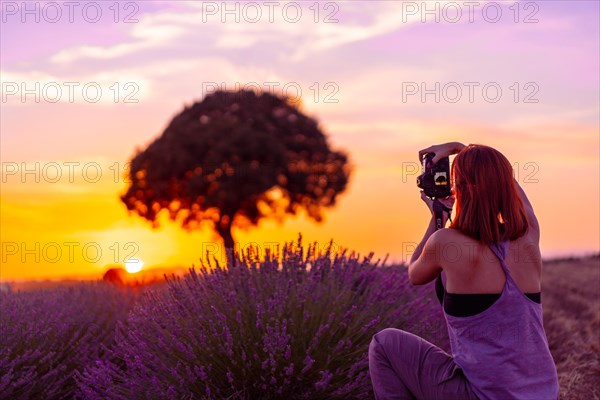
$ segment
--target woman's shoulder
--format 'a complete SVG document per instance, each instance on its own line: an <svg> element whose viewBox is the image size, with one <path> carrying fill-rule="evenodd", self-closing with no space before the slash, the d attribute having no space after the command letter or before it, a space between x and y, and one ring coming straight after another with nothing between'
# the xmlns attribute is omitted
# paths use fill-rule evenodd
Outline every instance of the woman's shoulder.
<svg viewBox="0 0 600 400"><path fill-rule="evenodd" d="M445 228L439 230L433 233L437 236L436 241L441 244L447 246L464 246L471 247L480 246L481 242L465 234L458 229L450 228Z"/></svg>
<svg viewBox="0 0 600 400"><path fill-rule="evenodd" d="M442 268L459 268L462 272L470 270L483 262L489 262L495 259L495 255L489 245L467 235L459 230L452 228L447 228L436 231L434 234L436 236L434 240L436 253L438 253ZM523 267L519 264L527 264L529 267L533 265L538 274L540 274L542 265L540 248L535 239L528 235L524 235L515 240L508 241L508 251L505 257L506 262L519 268L524 269L530 269L527 267Z"/></svg>
<svg viewBox="0 0 600 400"><path fill-rule="evenodd" d="M455 266L468 267L478 263L478 259L482 256L483 248L486 247L483 243L473 238L454 228L446 228L434 232L435 237L436 251L440 256L442 263L442 268Z"/></svg>

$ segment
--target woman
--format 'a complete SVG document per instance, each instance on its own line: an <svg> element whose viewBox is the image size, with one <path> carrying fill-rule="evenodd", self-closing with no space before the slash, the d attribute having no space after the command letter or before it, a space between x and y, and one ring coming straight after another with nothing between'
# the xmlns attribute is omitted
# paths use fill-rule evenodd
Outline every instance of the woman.
<svg viewBox="0 0 600 400"><path fill-rule="evenodd" d="M541 288L541 257L539 247L540 229L531 204L514 178L511 164L500 152L488 146L453 142L422 149L418 154L435 153L434 163L446 156L457 154L451 167L452 196L440 201L450 209L456 197L456 215L448 229L435 230L433 214L425 235L413 255L408 268L409 279L413 285L423 285L437 278L436 288L443 307L449 335L452 356L433 344L409 332L389 327L374 335L369 348L369 369L376 399L500 399L527 399L554 400L558 398L558 381L556 367L549 349L542 321ZM421 197L432 211L432 201L421 192ZM446 278L445 289L441 277L442 270ZM444 211L443 227L449 216Z"/></svg>

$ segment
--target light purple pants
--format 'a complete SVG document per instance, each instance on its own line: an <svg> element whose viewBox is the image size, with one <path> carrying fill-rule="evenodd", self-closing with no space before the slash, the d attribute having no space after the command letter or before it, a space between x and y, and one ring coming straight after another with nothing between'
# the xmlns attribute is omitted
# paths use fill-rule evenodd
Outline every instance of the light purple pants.
<svg viewBox="0 0 600 400"><path fill-rule="evenodd" d="M376 400L398 400L402 399L421 400L478 400L477 396L473 391L461 368L456 365L452 356L433 344L409 332L394 328L386 328L376 333L373 337L369 347L369 370Z"/></svg>

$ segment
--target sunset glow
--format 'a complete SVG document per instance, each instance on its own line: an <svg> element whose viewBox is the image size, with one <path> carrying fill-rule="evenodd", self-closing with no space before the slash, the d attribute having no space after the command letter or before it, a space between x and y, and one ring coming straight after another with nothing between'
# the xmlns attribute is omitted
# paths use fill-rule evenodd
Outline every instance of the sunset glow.
<svg viewBox="0 0 600 400"><path fill-rule="evenodd" d="M324 210L324 222L318 225L303 212L281 220L265 219L257 226L232 228L233 237L242 249L253 242L264 248L302 237L323 247L331 240L342 247L398 262L408 260L430 220L414 180L419 171L418 150L435 144L450 141L487 144L500 150L513 164L516 176L532 202L541 225L542 256L597 253L600 241L599 105L598 2L541 1L535 17L521 5L520 23L514 23L516 6L503 2L503 20L492 24L477 13L474 21L441 22L402 18L401 1L340 1L335 23L315 23L313 11L306 6L303 19L295 25L284 19L222 23L220 18L203 14L200 2L139 2L133 23L122 22L129 10L122 10L115 24L113 2L102 2L103 17L98 23L64 18L55 23L30 19L23 23L19 14L3 14L1 42L3 91L1 127L2 188L0 199L2 250L0 280L101 276L109 265L123 265L129 257L147 261L126 265L129 272L158 267L198 265L207 253L222 256L222 242L209 225L189 233L161 214L158 230L137 215L129 214L119 197L128 187L123 177L132 156L162 133L173 117L217 85L231 89L252 82L267 90L269 82L278 82L278 88L301 88L302 111L318 121L332 148L347 151L355 168L347 190L340 195L334 208ZM29 91L40 85L40 99L21 93L21 84ZM88 100L97 84L103 95L96 103ZM76 82L71 102L64 82ZM500 100L489 100L498 87L503 92ZM467 82L476 82L471 102ZM461 101L452 101L458 89L463 93ZM526 16L537 19L536 23L521 23ZM84 97L82 87L95 82ZM63 95L55 102L57 84ZM274 188L272 198L281 195ZM329 13L321 10L320 20Z"/></svg>
<svg viewBox="0 0 600 400"><path fill-rule="evenodd" d="M136 273L141 271L144 265L144 262L140 260L134 260L129 260L125 262L125 268L127 272L132 273Z"/></svg>

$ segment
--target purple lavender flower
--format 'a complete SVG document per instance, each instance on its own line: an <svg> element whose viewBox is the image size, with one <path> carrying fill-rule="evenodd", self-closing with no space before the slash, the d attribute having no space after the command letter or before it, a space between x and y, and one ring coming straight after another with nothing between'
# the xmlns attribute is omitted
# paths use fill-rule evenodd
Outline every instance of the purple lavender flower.
<svg viewBox="0 0 600 400"><path fill-rule="evenodd" d="M372 253L360 260L360 255L344 250L336 254L331 247L322 252L314 242L305 252L300 235L298 241L283 245L282 255L268 253L266 259L257 263L238 253L228 266L202 264L183 278L169 280L166 284L142 293L135 306L132 295L118 293L116 288L101 287L42 292L34 294L0 293L3 311L0 315L0 337L7 338L0 348L0 399L41 398L126 399L149 398L172 399L271 399L304 398L359 399L372 397L368 366L368 346L374 333L388 326L406 329L448 350L447 338L434 334L445 331L443 315L437 304L423 299L431 298L430 288L409 285L405 265L385 266L371 262Z"/></svg>
<svg viewBox="0 0 600 400"><path fill-rule="evenodd" d="M113 345L116 322L125 318L136 297L135 290L116 287L103 282L94 282L69 287L21 292L0 293L0 339L0 399L59 398L72 398L77 388L75 377L77 371L98 363L110 355L109 348Z"/></svg>

